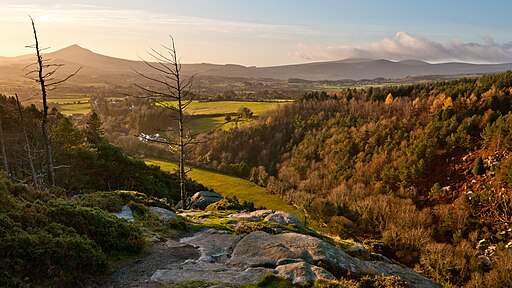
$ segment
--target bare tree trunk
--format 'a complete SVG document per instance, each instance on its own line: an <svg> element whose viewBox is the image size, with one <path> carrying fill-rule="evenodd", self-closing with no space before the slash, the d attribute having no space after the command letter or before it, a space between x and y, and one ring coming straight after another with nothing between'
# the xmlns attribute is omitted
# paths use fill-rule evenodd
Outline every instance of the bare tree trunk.
<svg viewBox="0 0 512 288"><path fill-rule="evenodd" d="M4 140L3 135L2 119L0 115L0 137L1 153L3 161L3 168L6 174L8 175L10 174L8 162L7 157Z"/></svg>
<svg viewBox="0 0 512 288"><path fill-rule="evenodd" d="M182 209L187 209L187 198L185 186L186 181L185 166L185 158L184 151L185 145L184 140L185 134L184 136L183 111L180 77L179 73L176 73L177 90L178 106L178 110L179 116L178 114L179 137L179 166L180 184L180 188L182 203ZM174 53L174 59L175 67L176 71L179 71L178 63L176 57L176 53ZM175 52L174 44L173 42L173 49Z"/></svg>
<svg viewBox="0 0 512 288"><path fill-rule="evenodd" d="M183 109L185 107L182 102L182 90L180 78L180 72L181 68L177 58L176 50L173 39L172 43L173 61L175 71L176 85L176 91L178 103L177 107L178 113L179 142L178 148L179 150L179 166L180 186L180 190L182 202L182 209L187 209L187 198L185 185L186 181L185 166L185 159L184 150L185 146L184 139L185 138L184 131L184 125L183 121L184 113Z"/></svg>
<svg viewBox="0 0 512 288"><path fill-rule="evenodd" d="M45 81L45 77L43 74L43 59L41 55L35 25L31 17L31 21L35 40L35 47L37 56L38 74L38 81L40 84L42 94L43 106L42 129L44 144L46 160L46 167L48 178L49 185L54 186L55 184L54 174L53 167L53 162L52 149L49 137L48 128L48 114L47 95Z"/></svg>
<svg viewBox="0 0 512 288"><path fill-rule="evenodd" d="M164 141L156 140L156 142L172 145L178 148L178 170L180 181L180 195L182 203L181 208L187 210L186 176L185 165L186 165L185 146L194 144L192 141L193 137L190 133L186 135L184 119L186 110L192 99L183 98L191 95L190 91L192 83L193 77L181 77L181 64L177 56L174 40L171 35L172 47L163 46L169 55L164 55L152 49L152 52L148 52L154 59L157 63L151 63L142 59L146 65L157 73L165 77L160 78L157 76L151 76L135 71L139 75L148 80L161 87L161 89L152 88L135 84L139 89L148 94L147 98L152 98L158 101L166 100L167 101L161 102L162 106L177 113L177 116L172 118L177 121L178 127L178 135L179 139L176 141ZM169 101L177 101L176 105Z"/></svg>
<svg viewBox="0 0 512 288"><path fill-rule="evenodd" d="M20 118L20 121L25 140L26 149L29 162L30 169L31 175L34 185L35 189L39 189L39 186L34 166L33 162L33 158L27 131L26 128L23 114L21 105L17 94L15 94L17 103L17 107Z"/></svg>
<svg viewBox="0 0 512 288"><path fill-rule="evenodd" d="M185 147L184 140L184 135L183 120L182 111L180 111L179 126L179 131L180 137L179 135L180 140L179 147L179 164L180 184L180 188L182 203L182 209L186 209L187 204L186 201L187 198L185 186L186 181L185 166L184 145Z"/></svg>

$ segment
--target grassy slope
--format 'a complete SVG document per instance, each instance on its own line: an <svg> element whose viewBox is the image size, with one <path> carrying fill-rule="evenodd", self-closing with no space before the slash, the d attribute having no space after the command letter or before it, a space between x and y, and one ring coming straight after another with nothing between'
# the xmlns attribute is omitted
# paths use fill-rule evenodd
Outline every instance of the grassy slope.
<svg viewBox="0 0 512 288"><path fill-rule="evenodd" d="M193 179L223 195L231 197L235 196L241 201L253 201L256 207L262 206L268 209L285 211L293 214L301 220L304 220L304 215L292 206L287 204L280 198L276 195L268 193L266 189L244 179L202 169L194 168L188 175ZM151 159L145 159L146 163L148 164L160 166L163 170L172 171L177 170L177 163Z"/></svg>

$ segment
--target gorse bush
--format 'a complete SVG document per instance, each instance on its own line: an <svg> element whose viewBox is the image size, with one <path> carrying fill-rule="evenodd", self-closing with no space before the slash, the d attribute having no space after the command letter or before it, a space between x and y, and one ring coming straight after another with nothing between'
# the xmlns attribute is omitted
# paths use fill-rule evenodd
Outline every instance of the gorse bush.
<svg viewBox="0 0 512 288"><path fill-rule="evenodd" d="M140 230L134 229L132 225L120 219L97 208L82 207L75 203L59 201L50 202L47 214L50 221L59 223L72 228L80 234L88 237L100 246L105 253L120 252L140 252L144 247L144 239Z"/></svg>
<svg viewBox="0 0 512 288"><path fill-rule="evenodd" d="M167 204L161 199L155 197L149 196L143 193L132 191L103 191L101 192L96 192L85 194L80 196L80 205L88 207L96 207L109 212L119 212L123 206L131 202L139 203L143 205L148 206L158 207L170 210L174 209L168 204Z"/></svg>
<svg viewBox="0 0 512 288"><path fill-rule="evenodd" d="M25 187L20 191L20 186L12 183L4 177L0 177L0 287L78 287L83 286L91 279L105 273L108 269L109 255L116 253L138 253L144 248L144 238L138 227L119 219L100 209L84 207L77 204L57 199L43 193L36 193ZM26 200L31 198L40 200L32 201Z"/></svg>
<svg viewBox="0 0 512 288"><path fill-rule="evenodd" d="M108 268L107 257L92 240L78 234L73 230L58 224L52 224L42 229L38 229L29 233L22 231L18 231L0 239L0 262L0 287L31 287L35 286L44 287L71 287L84 285L91 277L103 274Z"/></svg>

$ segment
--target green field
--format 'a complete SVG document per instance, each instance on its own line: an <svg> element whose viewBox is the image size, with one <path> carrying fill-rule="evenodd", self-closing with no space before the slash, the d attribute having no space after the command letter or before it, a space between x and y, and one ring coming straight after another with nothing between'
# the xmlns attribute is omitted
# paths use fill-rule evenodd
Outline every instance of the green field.
<svg viewBox="0 0 512 288"><path fill-rule="evenodd" d="M236 114L240 108L244 107L248 108L253 112L253 116L257 116L263 113L277 108L282 105L286 105L292 102L287 100L272 100L274 101L261 102L239 101L193 101L187 109L187 113L199 117L191 121L187 124L187 128L192 131L198 133L219 129L228 130L237 127L241 127L251 123L253 119L240 119L237 124L234 120L227 124L224 116L220 116L218 115ZM174 102L166 102L169 103L176 103Z"/></svg>
<svg viewBox="0 0 512 288"><path fill-rule="evenodd" d="M77 98L52 98L48 99L48 103L61 104L69 104L84 103L88 103L90 102L90 98L88 97L79 97Z"/></svg>
<svg viewBox="0 0 512 288"><path fill-rule="evenodd" d="M285 202L280 198L277 195L271 194L264 188L244 179L206 170L195 168L187 174L189 177L225 196L233 197L235 196L241 201L253 201L256 207L262 206L268 209L285 211L293 214L303 221L304 219L304 214ZM164 170L169 171L173 171L177 170L177 163L151 159L144 159L147 164L160 166Z"/></svg>
<svg viewBox="0 0 512 288"><path fill-rule="evenodd" d="M249 124L253 121L245 118L238 121L238 123L232 121L227 124L224 116L216 116L212 117L207 116L199 118L193 120L188 123L187 128L196 133L200 133L214 130L215 129L221 129L226 131L236 127L241 127Z"/></svg>
<svg viewBox="0 0 512 288"><path fill-rule="evenodd" d="M90 104L88 103L81 103L79 104L68 104L60 105L59 104L58 109L61 113L65 115L80 114L88 114L90 111Z"/></svg>
<svg viewBox="0 0 512 288"><path fill-rule="evenodd" d="M254 114L252 115L256 116L262 113L276 108L280 105L285 105L289 102L278 101L266 102L254 102L232 101L193 101L187 108L187 113L193 115L202 115L223 114L236 113L240 108L245 107L250 109ZM175 104L177 102L171 101L167 103Z"/></svg>
<svg viewBox="0 0 512 288"><path fill-rule="evenodd" d="M57 107L60 112L65 115L80 114L88 114L90 111L90 98L80 95L80 97L72 97L54 98L48 99L48 103L52 106Z"/></svg>

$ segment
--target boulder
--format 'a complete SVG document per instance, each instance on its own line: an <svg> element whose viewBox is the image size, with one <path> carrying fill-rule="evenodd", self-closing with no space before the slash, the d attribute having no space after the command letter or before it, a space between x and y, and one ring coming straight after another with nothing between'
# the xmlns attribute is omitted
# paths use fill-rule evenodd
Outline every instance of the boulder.
<svg viewBox="0 0 512 288"><path fill-rule="evenodd" d="M355 276L370 275L398 276L404 280L412 287L438 287L434 282L424 277L411 269L402 267L398 265L374 261L365 261L352 257L340 249L322 240L311 236L294 233L288 233L273 235L263 232L257 231L249 234L239 241L233 251L230 260L227 262L231 265L248 268L255 267L278 268L278 264L282 263L282 259L287 259L288 263L292 259L296 259L298 263L302 262L314 266L321 265L321 267L337 277L344 275L351 275ZM303 264L301 270L305 271L306 267ZM316 271L320 271L315 268L307 266ZM296 268L301 266L294 265Z"/></svg>
<svg viewBox="0 0 512 288"><path fill-rule="evenodd" d="M129 222L134 222L134 217L131 209L127 206L123 206L121 212L117 213L110 213L121 219L123 219Z"/></svg>
<svg viewBox="0 0 512 288"><path fill-rule="evenodd" d="M177 216L177 214L172 211L163 208L157 207L150 207L149 209L150 213L154 215L161 220L166 221L164 222L170 221L176 218Z"/></svg>
<svg viewBox="0 0 512 288"><path fill-rule="evenodd" d="M263 218L268 216L269 215L274 213L274 211L272 210L255 210L257 211L248 212L244 212L233 214L232 213L229 217L234 219L237 220L253 222L261 221Z"/></svg>
<svg viewBox="0 0 512 288"><path fill-rule="evenodd" d="M302 222L295 216L292 214L286 212L280 211L276 211L276 212L265 217L264 221L277 223L286 226L292 224L300 227L303 226Z"/></svg>
<svg viewBox="0 0 512 288"><path fill-rule="evenodd" d="M199 209L203 210L209 205L213 203L215 203L219 201L223 198L221 195L214 192L208 191L201 191L196 193L192 196L188 202L188 209Z"/></svg>
<svg viewBox="0 0 512 288"><path fill-rule="evenodd" d="M296 259L313 265L320 262L325 263L340 271L335 271L334 274L351 273L356 272L351 269L356 263L355 259L340 249L326 242L314 237L295 233L288 233L273 235L259 231L251 233L238 242L231 256L230 264L248 267L277 267L277 263L282 259Z"/></svg>
<svg viewBox="0 0 512 288"><path fill-rule="evenodd" d="M276 274L291 280L294 284L309 282L319 279L333 280L342 276L358 277L368 275L398 276L408 283L409 287L438 287L434 282L424 277L411 269L391 263L388 259L382 256L386 262L374 261L377 257L359 245L355 247L349 252L362 258L353 257L331 243L315 237L292 232L287 232L275 235L260 231L251 232L247 234L233 235L227 232L213 229L206 229L196 233L190 237L183 238L178 241L172 240L167 241L163 246L178 250L182 247L193 246L201 253L200 257L159 267L151 273L151 281L161 284L177 283L184 281L199 281L230 285L239 285L256 282L267 274ZM247 219L259 221L276 213L269 210L262 210L249 213L241 213L230 216L236 219Z"/></svg>
<svg viewBox="0 0 512 288"><path fill-rule="evenodd" d="M284 278L291 280L295 284L308 282L312 282L318 279L333 280L337 280L331 273L324 269L320 267L312 265L308 263L302 262L293 263L279 266L276 269L278 275Z"/></svg>
<svg viewBox="0 0 512 288"><path fill-rule="evenodd" d="M209 229L203 232L198 233L191 237L183 238L179 242L197 247L198 247L201 255L198 261L207 263L224 262L229 258L236 244L243 237L239 235L233 235L226 232L213 229Z"/></svg>
<svg viewBox="0 0 512 288"><path fill-rule="evenodd" d="M363 260L371 260L371 253L366 249L362 246L358 245L355 245L346 250L347 253L354 257L356 257Z"/></svg>

